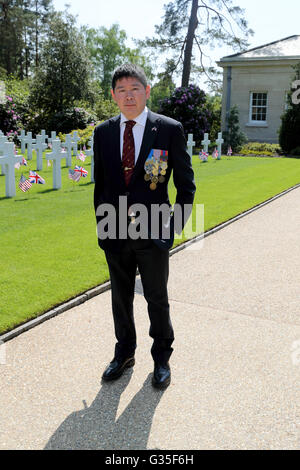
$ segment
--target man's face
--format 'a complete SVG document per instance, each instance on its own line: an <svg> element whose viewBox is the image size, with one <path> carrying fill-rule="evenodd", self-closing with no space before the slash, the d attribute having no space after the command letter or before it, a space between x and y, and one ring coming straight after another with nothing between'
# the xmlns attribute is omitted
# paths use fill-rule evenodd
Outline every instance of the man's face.
<svg viewBox="0 0 300 470"><path fill-rule="evenodd" d="M150 84L145 88L143 84L135 77L124 77L116 81L116 85L114 90L111 90L112 97L117 104L120 110L125 116L128 120L132 120L138 116L145 108L147 99L150 97Z"/></svg>

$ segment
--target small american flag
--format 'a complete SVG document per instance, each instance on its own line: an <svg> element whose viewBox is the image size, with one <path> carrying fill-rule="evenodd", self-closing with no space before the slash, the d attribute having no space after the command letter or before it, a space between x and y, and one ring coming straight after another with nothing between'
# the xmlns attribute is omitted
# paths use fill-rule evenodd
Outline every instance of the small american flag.
<svg viewBox="0 0 300 470"><path fill-rule="evenodd" d="M80 167L76 165L74 169L74 171L79 173L81 175L79 176L86 177L88 175L88 171L86 170L82 167Z"/></svg>
<svg viewBox="0 0 300 470"><path fill-rule="evenodd" d="M29 179L32 184L45 184L45 180L39 175L35 172L34 171L30 171L29 174Z"/></svg>
<svg viewBox="0 0 300 470"><path fill-rule="evenodd" d="M69 168L69 172L68 174L69 178L77 182L80 180L81 176L79 172L75 172L74 170L70 169Z"/></svg>
<svg viewBox="0 0 300 470"><path fill-rule="evenodd" d="M208 155L209 154L203 151L202 150L199 154L199 158L203 161L207 161Z"/></svg>
<svg viewBox="0 0 300 470"><path fill-rule="evenodd" d="M23 156L22 159L21 165L27 166L27 162L25 158Z"/></svg>
<svg viewBox="0 0 300 470"><path fill-rule="evenodd" d="M24 192L28 191L31 187L32 185L30 181L23 176L23 174L22 174L18 185L20 189Z"/></svg>

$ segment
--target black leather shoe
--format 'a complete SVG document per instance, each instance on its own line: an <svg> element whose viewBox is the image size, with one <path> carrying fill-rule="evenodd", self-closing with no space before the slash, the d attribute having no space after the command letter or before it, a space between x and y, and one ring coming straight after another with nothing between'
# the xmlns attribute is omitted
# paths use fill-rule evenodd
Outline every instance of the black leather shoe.
<svg viewBox="0 0 300 470"><path fill-rule="evenodd" d="M116 359L114 358L110 363L104 372L101 378L105 381L109 381L114 380L120 377L123 373L126 368L128 368L133 367L135 363L135 358L133 357L129 357L131 358L121 359Z"/></svg>
<svg viewBox="0 0 300 470"><path fill-rule="evenodd" d="M155 363L152 381L152 385L156 388L160 389L164 389L168 387L170 383L171 379L171 374L170 367L168 363L166 364Z"/></svg>

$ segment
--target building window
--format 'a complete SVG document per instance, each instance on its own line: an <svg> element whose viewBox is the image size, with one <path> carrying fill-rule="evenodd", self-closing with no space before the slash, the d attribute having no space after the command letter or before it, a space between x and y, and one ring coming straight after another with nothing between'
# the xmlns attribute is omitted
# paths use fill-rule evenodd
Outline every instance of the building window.
<svg viewBox="0 0 300 470"><path fill-rule="evenodd" d="M251 92L250 97L250 114L249 119L251 123L266 123L267 119L267 93L265 92Z"/></svg>

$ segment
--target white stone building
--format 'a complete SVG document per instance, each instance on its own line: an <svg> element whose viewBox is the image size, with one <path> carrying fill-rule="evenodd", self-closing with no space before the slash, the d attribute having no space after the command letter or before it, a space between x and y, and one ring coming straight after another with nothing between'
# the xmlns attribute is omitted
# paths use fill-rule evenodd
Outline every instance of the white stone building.
<svg viewBox="0 0 300 470"><path fill-rule="evenodd" d="M294 35L244 52L224 57L217 63L223 70L222 131L226 130L226 117L230 107L236 104L239 110L240 128L247 136L250 141L278 143L278 132L281 122L280 118L287 106L287 94L290 89L295 72L291 67L300 62L300 35Z"/></svg>

